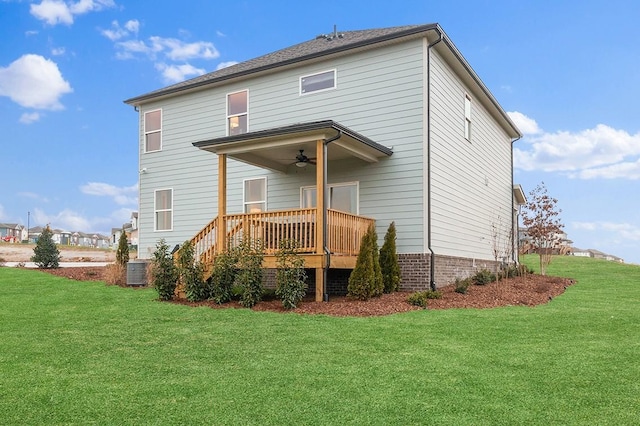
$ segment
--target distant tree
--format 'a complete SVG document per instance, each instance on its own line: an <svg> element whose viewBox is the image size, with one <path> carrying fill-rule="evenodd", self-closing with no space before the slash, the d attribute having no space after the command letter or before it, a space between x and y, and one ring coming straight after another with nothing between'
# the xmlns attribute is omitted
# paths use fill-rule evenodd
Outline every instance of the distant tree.
<svg viewBox="0 0 640 426"><path fill-rule="evenodd" d="M116 252L116 263L125 268L130 258L129 253L129 248L128 244L127 237L124 227L123 227L119 238L117 251Z"/></svg>
<svg viewBox="0 0 640 426"><path fill-rule="evenodd" d="M401 277L400 270L396 248L396 232L395 223L391 222L385 235L383 244L380 250L380 263L384 286L384 292L389 293L397 291L398 289Z"/></svg>
<svg viewBox="0 0 640 426"><path fill-rule="evenodd" d="M527 229L526 233L530 239L532 245L539 255L540 263L540 271L541 275L546 275L546 267L550 264L554 250L558 248L562 239L564 224L560 221L559 214L563 211L557 208L557 200L548 195L548 191L543 181L542 183L529 193L529 200L522 213L522 218L523 224Z"/></svg>
<svg viewBox="0 0 640 426"><path fill-rule="evenodd" d="M47 269L58 268L60 259L61 258L60 253L53 239L53 233L49 225L47 225L42 232L37 241L36 247L34 249L34 256L30 259L40 268Z"/></svg>

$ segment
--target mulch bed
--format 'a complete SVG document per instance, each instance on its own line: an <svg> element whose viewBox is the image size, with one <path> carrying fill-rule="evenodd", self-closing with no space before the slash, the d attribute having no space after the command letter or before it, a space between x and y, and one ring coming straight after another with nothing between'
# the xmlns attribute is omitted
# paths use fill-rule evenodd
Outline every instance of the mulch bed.
<svg viewBox="0 0 640 426"><path fill-rule="evenodd" d="M428 301L428 309L474 308L479 309L507 306L534 306L543 304L562 294L566 288L574 283L572 279L535 275L507 279L481 286L470 286L466 294L455 293L453 284L438 289L444 296L440 299L432 299ZM302 314L322 314L334 316L378 316L423 309L408 303L407 299L410 293L399 292L364 301L360 301L344 297L331 297L329 302L316 302L311 299L303 300L297 309L286 311L279 300L262 301L251 309L258 311L291 312ZM43 270L51 274L71 279L86 281L104 281L105 267L82 267L80 268L63 268ZM215 309L244 308L236 301L220 305L210 302L189 302L184 299L175 299L173 303L194 306L207 306Z"/></svg>

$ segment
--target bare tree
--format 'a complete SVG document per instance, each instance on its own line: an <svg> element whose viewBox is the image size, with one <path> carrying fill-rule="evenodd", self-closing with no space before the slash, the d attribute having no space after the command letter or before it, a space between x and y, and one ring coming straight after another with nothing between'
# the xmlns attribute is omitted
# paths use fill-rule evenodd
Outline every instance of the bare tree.
<svg viewBox="0 0 640 426"><path fill-rule="evenodd" d="M526 233L529 238L532 245L539 255L540 261L540 271L541 275L546 275L546 267L550 264L554 251L558 249L563 238L563 232L564 224L560 221L559 214L563 211L557 208L557 200L548 195L548 191L543 181L535 189L530 192L530 198L523 211L522 216L523 224L527 229Z"/></svg>

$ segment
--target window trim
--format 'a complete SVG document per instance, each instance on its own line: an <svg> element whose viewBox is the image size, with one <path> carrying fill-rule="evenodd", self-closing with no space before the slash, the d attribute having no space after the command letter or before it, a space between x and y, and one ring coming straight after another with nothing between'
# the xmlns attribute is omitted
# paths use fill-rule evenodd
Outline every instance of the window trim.
<svg viewBox="0 0 640 426"><path fill-rule="evenodd" d="M247 205L251 204L264 203L264 208L263 212L267 212L268 185L268 181L267 176L258 176L260 177L247 178L243 179L242 187L243 195L242 197L243 207L242 209L243 213L252 213L246 211ZM246 201L246 181L256 181L258 180L264 180L264 200L258 201Z"/></svg>
<svg viewBox="0 0 640 426"><path fill-rule="evenodd" d="M346 212L344 213L348 213L358 215L360 214L359 209L360 200L359 187L359 181L350 181L348 182L342 182L330 184L327 184L327 189L330 195L331 193L331 188L349 186L355 186L356 190L356 213ZM303 207L304 199L304 189L316 189L316 207L317 205L317 192L316 185L309 185L300 187L300 208L306 208ZM331 197L328 198L328 204L327 208L331 209Z"/></svg>
<svg viewBox="0 0 640 426"><path fill-rule="evenodd" d="M154 232L160 232L173 231L174 207L174 192L173 188L162 188L154 190ZM161 191L171 191L171 209L158 209L157 202L157 192ZM170 225L169 229L158 229L158 219L157 212L165 212L167 211L171 212L171 216Z"/></svg>
<svg viewBox="0 0 640 426"><path fill-rule="evenodd" d="M467 93L465 93L464 104L464 136L467 141L471 141L472 131L472 100L471 96Z"/></svg>
<svg viewBox="0 0 640 426"><path fill-rule="evenodd" d="M299 96L303 96L311 94L319 93L331 90L335 90L337 87L337 68L332 68L334 69L330 69L309 74L303 75L299 77ZM326 88L307 92L303 92L303 79L323 74L326 73L333 73L333 86Z"/></svg>
<svg viewBox="0 0 640 426"><path fill-rule="evenodd" d="M226 107L225 111L226 119L225 125L226 131L226 136L231 136L230 127L230 118L237 117L246 116L246 130L244 133L249 133L249 89L242 89L244 90L239 90L232 92L227 93L225 98L226 100ZM237 94L242 92L246 92L246 108L244 113L234 114L229 114L229 100L231 95Z"/></svg>
<svg viewBox="0 0 640 426"><path fill-rule="evenodd" d="M145 111L143 115L143 123L144 143L143 141L144 149L144 153L148 153L162 151L163 141L163 112L162 108L158 108L153 110ZM160 111L160 128L157 130L147 131L146 126L146 115L152 113ZM151 134L153 133L160 133L160 144L159 149L155 150L147 150L147 135Z"/></svg>

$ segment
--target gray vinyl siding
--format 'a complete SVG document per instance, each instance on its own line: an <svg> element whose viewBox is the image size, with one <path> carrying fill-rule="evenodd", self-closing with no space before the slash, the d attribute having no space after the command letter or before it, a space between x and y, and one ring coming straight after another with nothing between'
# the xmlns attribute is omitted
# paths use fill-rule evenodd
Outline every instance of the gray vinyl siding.
<svg viewBox="0 0 640 426"><path fill-rule="evenodd" d="M141 174L140 195L140 256L148 258L159 238L165 238L170 246L180 244L194 235L217 214L217 156L193 147L191 142L226 136L226 94L240 90L249 90L248 122L249 132L302 122L332 119L383 145L393 147L394 155L373 165L354 159L329 164L328 183L359 182L359 214L377 219L380 240L391 221L396 221L398 233L398 250L402 253L423 252L423 195L422 191L423 91L424 60L421 39L402 44L350 55L231 84L222 87L203 90L144 105L139 113L142 121L144 111L163 108L162 151L144 154L142 150L144 139L141 126L140 168L147 168L147 174ZM315 167L300 169L291 167L286 174L272 172L234 161L228 161L227 213L242 212L242 181L248 178L267 176L267 210L294 208L300 207L300 187L315 185ZM159 188L172 188L174 195L173 232L153 232L153 191ZM300 96L299 91L299 76L335 68L337 72L337 89Z"/></svg>
<svg viewBox="0 0 640 426"><path fill-rule="evenodd" d="M432 54L432 95L431 99L432 141L432 248L437 255L442 255L493 260L493 248L492 225L502 228L503 233L508 235L511 225L512 210L511 141L508 135L496 122L482 104L482 98L469 87L465 87L461 80L434 50ZM470 142L464 138L464 106L465 92L472 98L472 125ZM500 247L506 245L503 235Z"/></svg>

